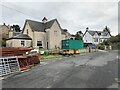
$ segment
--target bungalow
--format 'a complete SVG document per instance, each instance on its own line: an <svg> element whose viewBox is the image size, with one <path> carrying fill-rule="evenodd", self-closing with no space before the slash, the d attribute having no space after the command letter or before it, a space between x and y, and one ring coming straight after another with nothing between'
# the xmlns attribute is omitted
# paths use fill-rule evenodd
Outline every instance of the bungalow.
<svg viewBox="0 0 120 90"><path fill-rule="evenodd" d="M7 39L7 43L6 46L9 47L31 47L31 42L32 38L25 34L19 34L17 35Z"/></svg>

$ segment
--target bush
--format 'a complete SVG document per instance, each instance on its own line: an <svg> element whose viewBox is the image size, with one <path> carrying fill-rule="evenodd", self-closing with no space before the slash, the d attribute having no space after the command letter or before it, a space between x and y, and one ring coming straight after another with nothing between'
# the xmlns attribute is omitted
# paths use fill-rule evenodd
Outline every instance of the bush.
<svg viewBox="0 0 120 90"><path fill-rule="evenodd" d="M115 43L111 45L113 50L120 50L120 41L119 43Z"/></svg>
<svg viewBox="0 0 120 90"><path fill-rule="evenodd" d="M6 47L6 40L0 40L0 47Z"/></svg>
<svg viewBox="0 0 120 90"><path fill-rule="evenodd" d="M98 49L104 50L105 49L104 45L98 45Z"/></svg>

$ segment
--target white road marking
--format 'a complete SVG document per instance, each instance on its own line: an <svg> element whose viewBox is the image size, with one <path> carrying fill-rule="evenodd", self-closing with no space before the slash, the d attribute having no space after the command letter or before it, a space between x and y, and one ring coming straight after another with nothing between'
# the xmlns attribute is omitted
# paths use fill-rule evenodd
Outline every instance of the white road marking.
<svg viewBox="0 0 120 90"><path fill-rule="evenodd" d="M49 86L45 87L47 88L51 88L50 84Z"/></svg>
<svg viewBox="0 0 120 90"><path fill-rule="evenodd" d="M118 88L118 83L115 83L110 86L106 88Z"/></svg>
<svg viewBox="0 0 120 90"><path fill-rule="evenodd" d="M97 50L103 52L107 52L109 51L101 50Z"/></svg>

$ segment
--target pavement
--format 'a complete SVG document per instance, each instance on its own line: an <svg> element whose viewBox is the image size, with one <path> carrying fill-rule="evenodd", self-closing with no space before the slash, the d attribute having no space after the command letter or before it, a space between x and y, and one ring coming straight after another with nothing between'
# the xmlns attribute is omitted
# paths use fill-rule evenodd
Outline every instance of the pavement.
<svg viewBox="0 0 120 90"><path fill-rule="evenodd" d="M118 75L120 75L120 73L118 73L118 67L120 64L119 62L118 51L97 51L99 52L94 52L89 54L81 55L79 55L72 57L63 58L52 60L52 62L48 61L44 62L39 65L36 66L32 69L26 72L12 76L2 80L2 88L118 88L119 78L118 80Z"/></svg>

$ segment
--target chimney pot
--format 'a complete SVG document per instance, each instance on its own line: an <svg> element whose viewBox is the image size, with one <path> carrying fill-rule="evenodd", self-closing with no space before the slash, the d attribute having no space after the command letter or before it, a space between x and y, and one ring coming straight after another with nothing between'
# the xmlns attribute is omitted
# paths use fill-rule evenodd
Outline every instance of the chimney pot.
<svg viewBox="0 0 120 90"><path fill-rule="evenodd" d="M5 23L2 24L5 25Z"/></svg>

